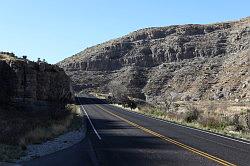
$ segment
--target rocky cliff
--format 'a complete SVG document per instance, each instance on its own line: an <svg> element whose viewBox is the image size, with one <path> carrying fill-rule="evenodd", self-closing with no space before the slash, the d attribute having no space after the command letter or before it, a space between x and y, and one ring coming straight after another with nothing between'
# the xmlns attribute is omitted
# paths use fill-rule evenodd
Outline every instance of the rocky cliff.
<svg viewBox="0 0 250 166"><path fill-rule="evenodd" d="M146 101L150 103L160 103L167 100L178 101L221 100L248 101L250 97L249 86L250 79L249 76L250 36L250 17L236 21L203 25L192 24L153 28L148 28L136 31L120 38L109 41L89 48L58 63L59 66L65 69L66 73L72 78L74 87L78 91L85 90L109 94L121 98L121 94L132 98Z"/></svg>
<svg viewBox="0 0 250 166"><path fill-rule="evenodd" d="M73 92L71 86L71 81L69 77L65 73L62 69L55 65L51 65L44 62L33 62L26 59L22 59L2 53L0 56L0 104L24 104L33 104L35 105L40 103L54 102L56 103L69 102L73 100Z"/></svg>

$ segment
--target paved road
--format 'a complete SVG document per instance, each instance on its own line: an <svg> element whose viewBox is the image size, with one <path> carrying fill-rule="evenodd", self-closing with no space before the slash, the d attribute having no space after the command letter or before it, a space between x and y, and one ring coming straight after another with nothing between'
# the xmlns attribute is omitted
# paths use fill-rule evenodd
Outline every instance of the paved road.
<svg viewBox="0 0 250 166"><path fill-rule="evenodd" d="M23 166L86 166L84 165L89 166L96 165L98 164L94 162L96 161L94 152L92 148L91 143L88 137L82 141L82 142L71 147L55 153L38 158L33 160L20 163Z"/></svg>
<svg viewBox="0 0 250 166"><path fill-rule="evenodd" d="M83 109L87 114L90 120L88 124L88 137L80 144L67 150L43 157L34 161L23 164L26 165L83 165L120 166L124 165L129 166L133 165L137 166L172 165L244 165L250 165L250 143L204 132L184 127L171 123L147 117L112 106L107 104L103 101L92 97L81 97L79 99Z"/></svg>

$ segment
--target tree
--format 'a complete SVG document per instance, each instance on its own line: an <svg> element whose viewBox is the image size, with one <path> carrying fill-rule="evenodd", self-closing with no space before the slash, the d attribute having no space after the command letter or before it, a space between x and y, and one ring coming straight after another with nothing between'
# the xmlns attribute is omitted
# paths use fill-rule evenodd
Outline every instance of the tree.
<svg viewBox="0 0 250 166"><path fill-rule="evenodd" d="M23 55L23 59L25 59L26 61L27 57L26 55L25 55Z"/></svg>
<svg viewBox="0 0 250 166"><path fill-rule="evenodd" d="M109 86L110 91L112 95L113 101L123 105L123 107L129 107L130 109L134 109L138 106L137 105L129 96L130 96L129 91L129 89L121 82L114 80L116 81L112 81Z"/></svg>

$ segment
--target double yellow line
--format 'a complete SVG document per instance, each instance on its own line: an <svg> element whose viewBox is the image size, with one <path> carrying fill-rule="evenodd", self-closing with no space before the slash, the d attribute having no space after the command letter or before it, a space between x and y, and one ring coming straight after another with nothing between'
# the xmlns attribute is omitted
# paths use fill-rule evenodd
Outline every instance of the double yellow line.
<svg viewBox="0 0 250 166"><path fill-rule="evenodd" d="M140 129L147 133L149 133L163 140L174 144L187 150L204 157L214 161L222 165L229 166L236 166L236 165L224 160L209 154L201 151L199 150L184 144L174 140L165 136L148 129L141 126L124 118L117 115L109 111L98 105L95 105L99 108L107 113L112 115L126 122L131 125Z"/></svg>

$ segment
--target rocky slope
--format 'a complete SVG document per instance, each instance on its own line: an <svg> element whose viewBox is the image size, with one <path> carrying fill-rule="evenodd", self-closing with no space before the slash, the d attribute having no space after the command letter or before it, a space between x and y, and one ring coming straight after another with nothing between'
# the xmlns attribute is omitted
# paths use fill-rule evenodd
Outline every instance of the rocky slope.
<svg viewBox="0 0 250 166"><path fill-rule="evenodd" d="M245 101L249 102L250 95L249 84L250 80L249 75L250 39L250 17L236 21L203 25L177 25L165 27L153 28L148 28L136 31L120 38L116 39L94 46L83 51L58 63L59 66L65 69L66 73L72 78L75 90L79 91L83 90L109 94L119 98L126 96L130 98L142 100L151 103L161 103L167 101L191 101L210 100Z"/></svg>
<svg viewBox="0 0 250 166"><path fill-rule="evenodd" d="M44 62L33 62L26 59L19 59L13 56L7 55L9 53L1 53L0 56L0 104L5 105L11 104L28 105L32 104L37 105L45 104L51 102L59 103L73 101L73 92L71 86L71 81L69 77L65 73L62 69L57 66L48 64Z"/></svg>

